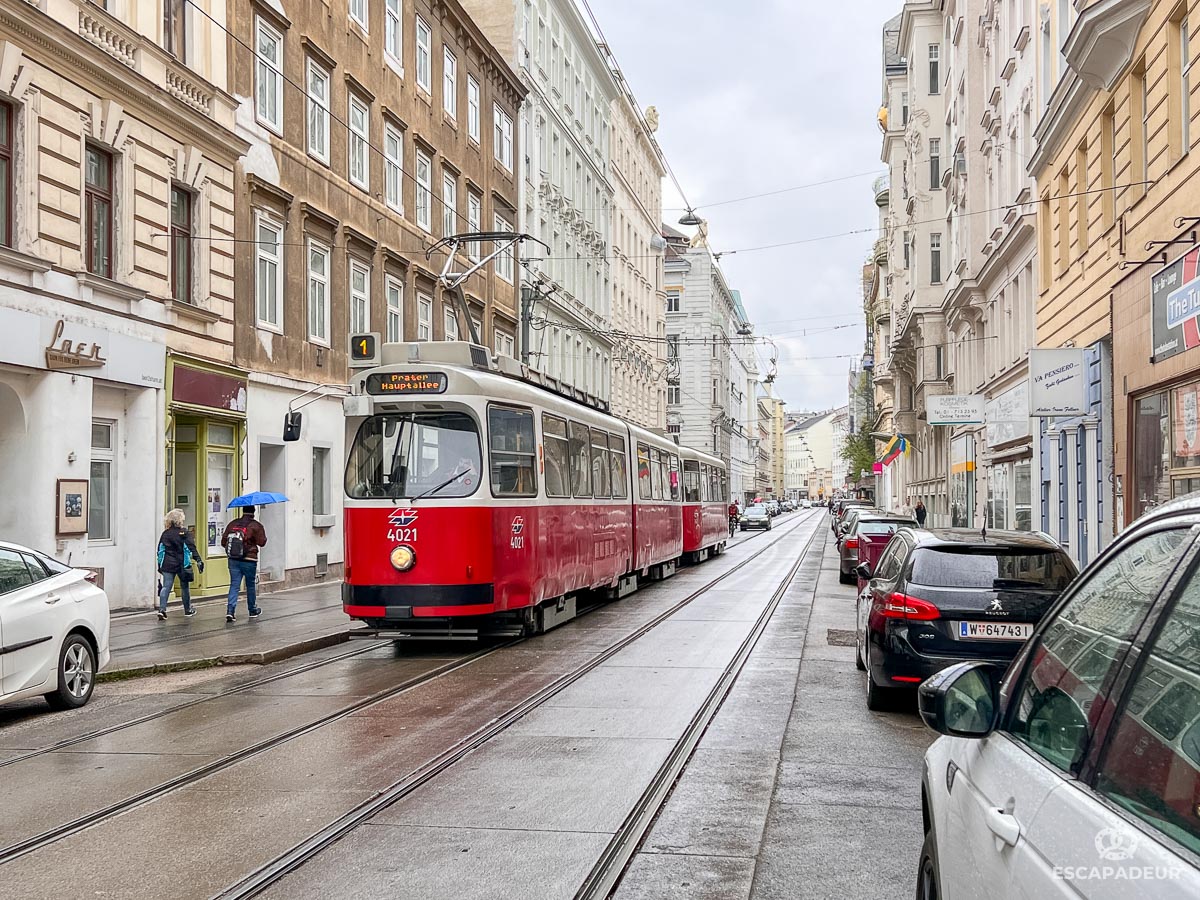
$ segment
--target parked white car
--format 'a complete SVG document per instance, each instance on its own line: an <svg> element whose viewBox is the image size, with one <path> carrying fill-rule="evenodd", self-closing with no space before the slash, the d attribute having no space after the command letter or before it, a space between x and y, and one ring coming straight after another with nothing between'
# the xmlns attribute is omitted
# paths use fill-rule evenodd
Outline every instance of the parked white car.
<svg viewBox="0 0 1200 900"><path fill-rule="evenodd" d="M918 871L917 900L944 898L1149 898L1175 900L1200 897L1200 574L1197 570L1200 494L1194 494L1144 516L1069 586L1007 669L988 663L959 663L926 680L918 694L924 722L943 735L926 751L921 803L926 835Z"/></svg>
<svg viewBox="0 0 1200 900"><path fill-rule="evenodd" d="M71 568L27 547L0 541L0 704L42 695L54 709L78 708L89 702L98 673L109 662L110 607L104 591L93 583L93 573Z"/></svg>

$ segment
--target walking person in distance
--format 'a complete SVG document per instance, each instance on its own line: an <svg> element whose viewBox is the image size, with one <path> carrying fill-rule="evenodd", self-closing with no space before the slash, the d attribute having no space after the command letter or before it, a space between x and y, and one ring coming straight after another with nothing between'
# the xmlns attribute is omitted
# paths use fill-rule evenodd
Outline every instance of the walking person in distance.
<svg viewBox="0 0 1200 900"><path fill-rule="evenodd" d="M203 572L203 562L192 537L185 527L186 517L181 509L176 508L167 513L164 519L164 530L161 534L157 552L158 571L162 575L158 601L158 617L160 621L167 619L167 605L176 577L180 580L181 594L185 617L192 617L195 613L190 596L190 584L194 578L193 564Z"/></svg>
<svg viewBox="0 0 1200 900"><path fill-rule="evenodd" d="M918 526L924 528L927 517L927 511L925 506L919 498L914 509L914 513Z"/></svg>
<svg viewBox="0 0 1200 900"><path fill-rule="evenodd" d="M256 594L256 574L259 548L267 544L267 537L263 525L254 518L255 508L251 506L242 507L242 515L228 523L221 538L221 544L225 548L229 564L230 584L228 597L226 623L233 623L236 619L236 608L242 580L246 580L247 608L250 620L256 619L260 614Z"/></svg>

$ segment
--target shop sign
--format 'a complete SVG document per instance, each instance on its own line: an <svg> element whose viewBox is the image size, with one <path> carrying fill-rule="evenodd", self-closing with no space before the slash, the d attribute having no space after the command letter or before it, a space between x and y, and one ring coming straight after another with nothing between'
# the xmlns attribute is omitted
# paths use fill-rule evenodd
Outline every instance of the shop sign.
<svg viewBox="0 0 1200 900"><path fill-rule="evenodd" d="M985 398L981 395L941 395L928 398L926 405L928 424L932 426L939 425L977 425L985 422Z"/></svg>
<svg viewBox="0 0 1200 900"><path fill-rule="evenodd" d="M247 379L221 373L174 364L172 376L171 399L175 402L229 412L245 413L247 408Z"/></svg>
<svg viewBox="0 0 1200 900"><path fill-rule="evenodd" d="M992 447L1011 442L1029 436L1031 432L1029 418L1029 391L1025 385L1019 385L999 395L988 402L986 410L987 434L987 446Z"/></svg>
<svg viewBox="0 0 1200 900"><path fill-rule="evenodd" d="M1200 247L1196 247L1154 274L1151 283L1152 331L1151 361L1156 363L1200 345Z"/></svg>
<svg viewBox="0 0 1200 900"><path fill-rule="evenodd" d="M1061 349L1031 349L1029 359L1029 414L1033 417L1047 417L1085 415L1088 411L1086 353L1085 349L1069 348Z"/></svg>
<svg viewBox="0 0 1200 900"><path fill-rule="evenodd" d="M5 337L0 343L0 362L32 368L81 373L89 377L141 387L158 388L163 387L166 352L165 345L75 322L62 317L41 315L11 308L0 308L0 334Z"/></svg>

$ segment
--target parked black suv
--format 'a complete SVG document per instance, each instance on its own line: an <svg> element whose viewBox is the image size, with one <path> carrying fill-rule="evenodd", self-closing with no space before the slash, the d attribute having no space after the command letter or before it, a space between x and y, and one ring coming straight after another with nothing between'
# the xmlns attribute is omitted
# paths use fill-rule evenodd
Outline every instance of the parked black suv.
<svg viewBox="0 0 1200 900"><path fill-rule="evenodd" d="M869 584L856 600L856 664L867 672L867 707L876 710L886 705L898 688L913 688L940 670L960 661L991 661L1006 665L1017 653L1043 616L1078 572L1063 549L1047 536L1022 532L1001 531L988 533L963 529L925 530L911 527L897 530L873 573L865 564L857 571Z"/></svg>

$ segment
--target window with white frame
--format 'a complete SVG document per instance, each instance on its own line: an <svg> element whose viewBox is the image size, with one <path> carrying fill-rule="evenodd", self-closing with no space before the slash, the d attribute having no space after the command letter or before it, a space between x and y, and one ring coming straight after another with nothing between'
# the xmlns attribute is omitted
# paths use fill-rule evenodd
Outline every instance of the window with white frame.
<svg viewBox="0 0 1200 900"><path fill-rule="evenodd" d="M91 428L91 454L89 488L88 538L92 541L109 541L113 540L114 496L114 481L115 423L107 420L93 420Z"/></svg>
<svg viewBox="0 0 1200 900"><path fill-rule="evenodd" d="M511 285L514 279L514 260L511 246L495 258L495 269L497 276ZM511 232L513 227L511 223L498 214L494 218L494 229L498 232Z"/></svg>
<svg viewBox="0 0 1200 900"><path fill-rule="evenodd" d="M941 266L942 235L936 233L930 235L930 283L935 284L940 283L942 279Z"/></svg>
<svg viewBox="0 0 1200 900"><path fill-rule="evenodd" d="M480 87L478 82L472 75L468 74L467 79L467 121L469 137L476 142L480 142Z"/></svg>
<svg viewBox="0 0 1200 900"><path fill-rule="evenodd" d="M418 150L416 162L416 221L419 227L427 232L431 232L432 180L432 161L429 155L422 150Z"/></svg>
<svg viewBox="0 0 1200 900"><path fill-rule="evenodd" d="M468 189L468 231L477 232L481 231L482 208L482 198ZM468 254L471 259L476 261L480 260L480 242L472 241L468 246Z"/></svg>
<svg viewBox="0 0 1200 900"><path fill-rule="evenodd" d="M513 160L513 119L495 103L493 110L494 122L494 156L508 171L512 172Z"/></svg>
<svg viewBox="0 0 1200 900"><path fill-rule="evenodd" d="M496 328L495 335L495 352L499 355L504 355L510 357L515 357L515 341L512 335L510 335Z"/></svg>
<svg viewBox="0 0 1200 900"><path fill-rule="evenodd" d="M329 287L331 251L327 245L310 238L308 242L308 336L311 341L325 345L329 345Z"/></svg>
<svg viewBox="0 0 1200 900"><path fill-rule="evenodd" d="M418 86L427 92L431 92L431 56L432 34L430 27L419 15L416 21L416 79Z"/></svg>
<svg viewBox="0 0 1200 900"><path fill-rule="evenodd" d="M349 96L349 145L348 149L349 165L349 178L352 183L364 190L369 189L369 157L370 131L369 120L370 114L368 104L352 93Z"/></svg>
<svg viewBox="0 0 1200 900"><path fill-rule="evenodd" d="M670 288L666 290L667 298L666 312L671 313L677 313L680 311L681 293L680 289Z"/></svg>
<svg viewBox="0 0 1200 900"><path fill-rule="evenodd" d="M457 58L448 46L443 45L443 109L453 119L457 119Z"/></svg>
<svg viewBox="0 0 1200 900"><path fill-rule="evenodd" d="M447 306L444 310L444 340L449 341L459 341L458 322L455 311Z"/></svg>
<svg viewBox="0 0 1200 900"><path fill-rule="evenodd" d="M307 148L309 155L323 163L328 164L330 159L330 73L312 59L307 59Z"/></svg>
<svg viewBox="0 0 1200 900"><path fill-rule="evenodd" d="M256 117L259 122L278 134L282 134L283 112L283 36L260 16L256 21L256 54L255 77Z"/></svg>
<svg viewBox="0 0 1200 900"><path fill-rule="evenodd" d="M929 77L929 94L934 95L940 93L940 44L929 44L928 49Z"/></svg>
<svg viewBox="0 0 1200 900"><path fill-rule="evenodd" d="M432 341L432 323L433 299L429 295L418 293L417 298L417 311L418 315L417 326L417 341Z"/></svg>
<svg viewBox="0 0 1200 900"><path fill-rule="evenodd" d="M401 63L403 58L403 33L402 22L403 4L402 0L385 0L385 25L384 46L385 54L397 63Z"/></svg>
<svg viewBox="0 0 1200 900"><path fill-rule="evenodd" d="M388 207L403 214L403 132L392 123L385 123L384 148L385 182L385 201Z"/></svg>
<svg viewBox="0 0 1200 900"><path fill-rule="evenodd" d="M326 447L313 447L312 466L312 516L325 516L331 514L331 483L330 474L331 464L330 449Z"/></svg>
<svg viewBox="0 0 1200 900"><path fill-rule="evenodd" d="M667 403L671 405L679 405L681 402L681 389L679 385L675 384L669 384L667 390Z"/></svg>
<svg viewBox="0 0 1200 900"><path fill-rule="evenodd" d="M283 327L283 298L282 247L283 225L263 213L258 213L256 220L255 252L256 256L256 276L255 285L257 322L259 326L277 330Z"/></svg>
<svg viewBox="0 0 1200 900"><path fill-rule="evenodd" d="M356 23L365 31L369 29L368 22L369 15L368 4L369 0L349 0L349 13L350 19Z"/></svg>
<svg viewBox="0 0 1200 900"><path fill-rule="evenodd" d="M360 334L368 332L370 328L369 298L370 294L370 265L360 260L351 258L350 262L349 283L349 293L350 319L349 326L351 334Z"/></svg>
<svg viewBox="0 0 1200 900"><path fill-rule="evenodd" d="M474 333L478 338L481 345L485 345L485 334L483 330L482 321L478 318L472 316L471 321L474 328ZM465 339L469 339L469 335L468 337Z"/></svg>
<svg viewBox="0 0 1200 900"><path fill-rule="evenodd" d="M453 173L446 171L443 175L443 195L442 199L443 215L442 230L443 236L447 237L456 233L457 205L457 180Z"/></svg>
<svg viewBox="0 0 1200 900"><path fill-rule="evenodd" d="M404 287L403 283L398 277L388 274L385 278L386 313L386 342L395 343L403 340L403 297Z"/></svg>

